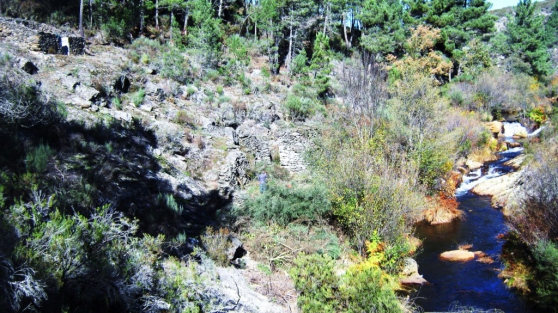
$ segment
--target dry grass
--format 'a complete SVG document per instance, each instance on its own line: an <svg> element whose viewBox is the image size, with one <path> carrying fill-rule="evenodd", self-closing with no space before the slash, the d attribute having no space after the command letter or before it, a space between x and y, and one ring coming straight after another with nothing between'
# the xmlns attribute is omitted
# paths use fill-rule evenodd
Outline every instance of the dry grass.
<svg viewBox="0 0 558 313"><path fill-rule="evenodd" d="M274 302L289 308L289 312L298 312L297 303L297 292L295 288L294 283L288 274L284 271L265 272L258 268L249 268L242 272L255 291L268 297Z"/></svg>
<svg viewBox="0 0 558 313"><path fill-rule="evenodd" d="M529 268L523 264L519 263L514 263L516 264L509 265L503 270L502 270L498 276L499 278L504 279L504 283L510 288L514 288L522 294L525 295L532 294L528 283L531 278L529 277L532 275Z"/></svg>
<svg viewBox="0 0 558 313"><path fill-rule="evenodd" d="M273 269L280 268L285 265L287 266L292 263L299 253L311 254L319 252L326 253L336 257L342 254L341 251L343 247L339 245L339 241L335 236L332 231L325 227L312 227L293 224L287 227L281 227L274 224L270 226L252 227L244 232L242 239L245 249L250 252L253 259L268 265Z"/></svg>
<svg viewBox="0 0 558 313"><path fill-rule="evenodd" d="M465 217L465 213L461 210L457 209L458 203L455 199L448 198L443 195L439 195L438 197L430 199L430 208L429 208L422 212L422 220L434 225L440 224L449 223L455 220L463 220Z"/></svg>
<svg viewBox="0 0 558 313"><path fill-rule="evenodd" d="M490 148L486 147L481 147L483 148L475 149L468 155L468 159L472 160L473 161L482 163L494 161L498 160L498 158Z"/></svg>

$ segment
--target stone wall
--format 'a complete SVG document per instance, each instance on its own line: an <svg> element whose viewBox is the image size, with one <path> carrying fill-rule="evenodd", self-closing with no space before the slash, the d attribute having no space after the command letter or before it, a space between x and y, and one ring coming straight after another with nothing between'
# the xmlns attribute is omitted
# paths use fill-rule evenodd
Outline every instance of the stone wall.
<svg viewBox="0 0 558 313"><path fill-rule="evenodd" d="M69 37L70 54L76 55L80 55L84 54L85 44L85 39L78 36L72 31L59 29L49 25L32 21L21 19L16 19L4 17L0 17L0 37L3 41L16 43L30 50L41 51L52 54L66 54L64 50L61 46L61 37Z"/></svg>
<svg viewBox="0 0 558 313"><path fill-rule="evenodd" d="M49 54L68 54L68 51L62 45L62 37L51 33L39 32L38 37L38 42L39 50ZM84 54L85 44L85 39L80 37L68 37L70 52L71 55L80 55Z"/></svg>

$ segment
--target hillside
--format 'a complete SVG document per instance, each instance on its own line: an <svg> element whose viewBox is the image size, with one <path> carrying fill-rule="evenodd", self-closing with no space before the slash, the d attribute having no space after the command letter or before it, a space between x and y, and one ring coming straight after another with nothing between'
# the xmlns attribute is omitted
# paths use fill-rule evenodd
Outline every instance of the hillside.
<svg viewBox="0 0 558 313"><path fill-rule="evenodd" d="M484 183L471 192L492 196L492 205L504 209L507 232L500 237L509 244L492 256L463 251L467 243L453 242L470 259L506 258L505 283L523 293L528 301L543 311L552 308L558 289L552 280L556 242L554 208L556 192L538 184L538 176L551 183L556 179L556 108L557 88L554 32L558 32L558 10L552 6L544 20L530 1L521 0L509 21L499 22L484 0L466 7L446 0L443 7L417 2L364 1L352 4L335 1L265 1L257 2L189 0L129 1L94 1L78 3L0 0L0 230L6 239L0 245L0 306L11 312L327 312L421 312L415 301L430 277L421 277L417 263L423 238L415 238L417 227L452 228L474 215L462 204L461 181L471 182L487 173L488 163L506 157L506 151L523 150L517 159L503 161L501 167L514 172ZM508 246L523 252L514 257Z"/></svg>

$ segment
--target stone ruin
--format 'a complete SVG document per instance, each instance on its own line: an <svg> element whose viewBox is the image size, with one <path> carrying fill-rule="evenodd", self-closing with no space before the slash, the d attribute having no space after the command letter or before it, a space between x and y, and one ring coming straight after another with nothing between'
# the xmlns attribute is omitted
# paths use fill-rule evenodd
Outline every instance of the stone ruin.
<svg viewBox="0 0 558 313"><path fill-rule="evenodd" d="M81 37L64 37L57 35L51 33L39 32L38 37L38 50L42 51L49 54L80 55L84 54L85 46L85 39Z"/></svg>
<svg viewBox="0 0 558 313"><path fill-rule="evenodd" d="M41 51L48 54L81 55L85 53L85 39L74 34L76 33L66 30L58 29L50 25L22 19L16 19L4 17L0 17L0 40L14 42L27 47L28 49L36 51Z"/></svg>

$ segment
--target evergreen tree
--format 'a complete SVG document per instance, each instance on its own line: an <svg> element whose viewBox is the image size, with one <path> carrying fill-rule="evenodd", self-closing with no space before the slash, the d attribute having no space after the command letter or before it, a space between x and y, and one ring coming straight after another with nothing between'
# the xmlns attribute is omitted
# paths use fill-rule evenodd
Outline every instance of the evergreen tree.
<svg viewBox="0 0 558 313"><path fill-rule="evenodd" d="M220 23L220 19L214 17L214 12L211 1L207 0L194 0L187 3L187 4L193 20L193 26L189 27L188 38L188 43L189 47L195 49L199 56L201 56L206 64L212 66L218 59L220 55L221 49L220 45L221 41L222 32Z"/></svg>
<svg viewBox="0 0 558 313"><path fill-rule="evenodd" d="M170 37L170 42L173 43L173 29L175 26L176 28L178 23L175 21L174 14L175 11L179 10L184 8L186 3L182 0L160 0L160 1L159 5L168 9L170 13L170 25L169 29Z"/></svg>
<svg viewBox="0 0 558 313"><path fill-rule="evenodd" d="M282 38L281 36L282 26L280 17L280 13L283 9L285 5L285 0L262 0L248 7L249 16L254 24L254 36L256 40L258 37L258 33L261 33L266 43L266 48L269 61L269 65L271 73L278 74L279 68L279 54L278 47Z"/></svg>
<svg viewBox="0 0 558 313"><path fill-rule="evenodd" d="M330 55L329 38L323 33L321 32L317 34L316 39L314 43L314 48L311 61L310 69L313 73L314 82L314 86L316 87L318 94L323 97L327 92L329 88L329 75L331 71L329 53Z"/></svg>
<svg viewBox="0 0 558 313"><path fill-rule="evenodd" d="M558 1L556 1L554 6L545 26L546 35L546 39L548 47L551 47L555 45L558 41Z"/></svg>
<svg viewBox="0 0 558 313"><path fill-rule="evenodd" d="M550 74L552 68L549 59L549 54L546 48L546 44L544 26L544 17L536 12L534 3L529 0L520 0L515 10L515 15L507 27L511 49L512 52L517 59L529 65L526 70L528 74L540 77ZM513 68L520 68L518 65Z"/></svg>
<svg viewBox="0 0 558 313"><path fill-rule="evenodd" d="M317 7L315 1L299 0L287 0L284 9L284 13L282 17L283 25L286 30L288 43L288 48L285 59L285 64L288 70L291 71L292 62L299 50L305 47L302 46L304 39L308 38L316 20L312 18L317 11Z"/></svg>
<svg viewBox="0 0 558 313"><path fill-rule="evenodd" d="M456 49L461 49L470 40L474 37L479 37L494 31L494 23L497 17L487 12L491 4L485 0L434 0L429 2L424 0L412 0L408 3L410 16L441 30L441 37L436 49L441 51L452 57Z"/></svg>
<svg viewBox="0 0 558 313"><path fill-rule="evenodd" d="M403 42L405 41L405 32L403 19L404 15L402 3L398 0L364 0L362 13L358 16L362 23L363 33L361 40L361 45L369 52L375 55L379 54L383 56L396 53L396 51L401 51Z"/></svg>

